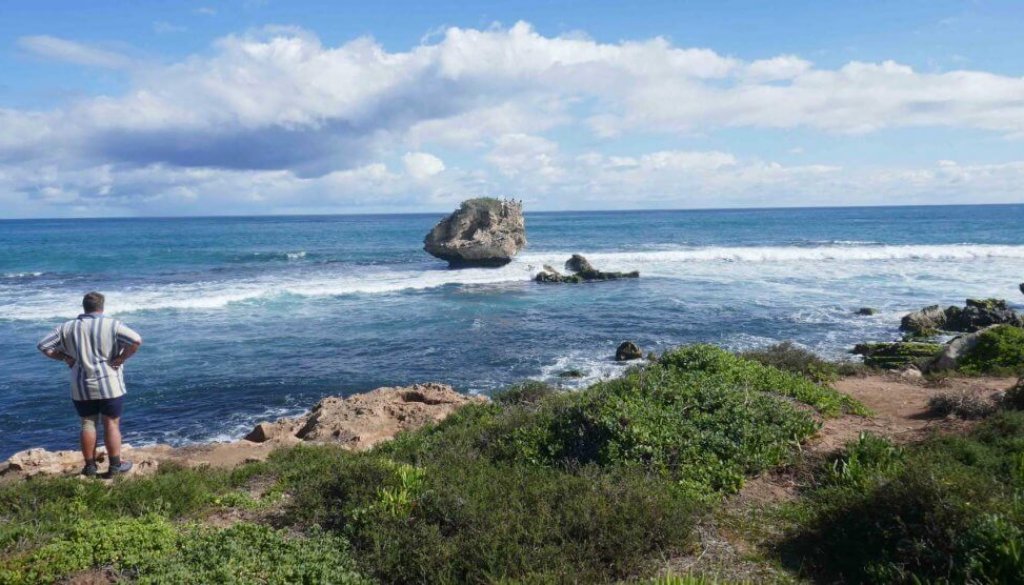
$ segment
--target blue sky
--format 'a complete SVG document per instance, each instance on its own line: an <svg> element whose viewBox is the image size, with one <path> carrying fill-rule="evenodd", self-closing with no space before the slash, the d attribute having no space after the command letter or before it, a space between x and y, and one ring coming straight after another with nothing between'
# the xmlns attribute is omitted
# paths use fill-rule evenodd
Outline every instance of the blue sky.
<svg viewBox="0 0 1024 585"><path fill-rule="evenodd" d="M254 0L235 2L7 2L0 11L0 217L16 217L438 211L476 194L517 196L533 209L684 208L805 205L989 203L1024 202L1024 3L983 1L825 2L352 2Z"/></svg>

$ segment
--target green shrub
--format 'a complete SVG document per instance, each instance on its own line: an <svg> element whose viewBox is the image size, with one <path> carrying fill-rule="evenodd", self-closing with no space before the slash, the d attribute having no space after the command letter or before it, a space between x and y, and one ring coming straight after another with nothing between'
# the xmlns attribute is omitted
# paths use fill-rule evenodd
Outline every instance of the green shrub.
<svg viewBox="0 0 1024 585"><path fill-rule="evenodd" d="M968 351L958 364L958 369L964 373L973 374L1024 374L1024 328L1006 325L1001 325L983 332L979 337L976 345Z"/></svg>
<svg viewBox="0 0 1024 585"><path fill-rule="evenodd" d="M854 354L862 355L866 366L889 370L902 368L908 366L922 367L936 358L943 348L943 344L917 341L903 341L901 342L882 342L858 344L853 350Z"/></svg>
<svg viewBox="0 0 1024 585"><path fill-rule="evenodd" d="M822 470L821 479L827 485L854 488L863 490L880 481L888 479L903 469L904 459L904 450L894 445L886 438L867 433L861 433L856 442L850 443L838 456L833 458Z"/></svg>
<svg viewBox="0 0 1024 585"><path fill-rule="evenodd" d="M155 514L138 517L109 520L79 520L52 541L37 550L10 560L0 572L0 583L50 583L85 570L109 568L121 576L142 583L281 583L369 583L353 570L353 564L347 553L347 542L338 537L316 532L307 538L294 538L265 526L241 523L226 529L218 529L193 525L176 526L161 516Z"/></svg>
<svg viewBox="0 0 1024 585"><path fill-rule="evenodd" d="M1024 582L1024 506L1024 413L1003 411L982 422L968 437L937 436L901 452L876 440L848 447L847 465L857 459L860 470L837 474L834 465L822 466L819 485L808 494L807 500L813 519L782 546L783 559L825 581L885 583L935 582L954 583L1001 583Z"/></svg>
<svg viewBox="0 0 1024 585"><path fill-rule="evenodd" d="M492 582L498 579L603 582L632 575L653 553L674 550L688 543L696 505L670 483L634 470L604 470L591 466L570 471L526 465L506 465L448 457L426 467L406 513L397 515L378 507L379 486L393 480L380 474L381 463L369 454L326 490L328 514L324 525L348 534L364 567L385 582Z"/></svg>
<svg viewBox="0 0 1024 585"><path fill-rule="evenodd" d="M555 388L545 383L537 381L527 381L506 388L493 394L492 399L496 402L502 404L534 404L558 391Z"/></svg>
<svg viewBox="0 0 1024 585"><path fill-rule="evenodd" d="M781 370L801 375L818 384L829 384L835 382L839 377L839 371L836 365L824 360L812 352L796 345L789 340L760 350L745 351L739 355L744 358L755 361L767 366L771 366Z"/></svg>
<svg viewBox="0 0 1024 585"><path fill-rule="evenodd" d="M710 345L691 345L668 352L660 358L660 363L682 370L717 374L734 387L787 396L814 407L824 415L833 416L846 412L857 414L867 414L866 409L853 399L832 389L814 383L801 376L737 356L720 348Z"/></svg>
<svg viewBox="0 0 1024 585"><path fill-rule="evenodd" d="M75 478L35 478L30 481L16 482L0 487L0 553L20 548L26 548L43 541L80 519L102 520L156 513L172 518L194 513L211 506L217 495L226 493L237 485L229 472L205 469L188 469L167 463L152 477L134 479L111 485L97 481L88 482Z"/></svg>

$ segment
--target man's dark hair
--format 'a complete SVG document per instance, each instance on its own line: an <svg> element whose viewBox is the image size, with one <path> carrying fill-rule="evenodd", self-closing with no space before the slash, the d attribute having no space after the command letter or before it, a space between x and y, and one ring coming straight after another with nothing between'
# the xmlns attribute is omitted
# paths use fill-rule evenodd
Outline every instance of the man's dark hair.
<svg viewBox="0 0 1024 585"><path fill-rule="evenodd" d="M86 313L98 312L104 310L104 304L105 298L103 294L94 291L86 294L83 299L83 308Z"/></svg>

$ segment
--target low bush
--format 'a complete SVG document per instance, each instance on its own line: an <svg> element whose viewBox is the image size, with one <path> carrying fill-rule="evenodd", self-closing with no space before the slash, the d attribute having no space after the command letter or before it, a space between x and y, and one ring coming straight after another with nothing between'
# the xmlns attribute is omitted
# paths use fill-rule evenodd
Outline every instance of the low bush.
<svg viewBox="0 0 1024 585"><path fill-rule="evenodd" d="M867 414L866 409L855 400L828 387L813 383L802 376L746 359L711 345L693 345L680 348L661 356L660 363L682 370L718 374L728 383L740 388L790 397L814 407L824 415L833 416L846 412L857 414Z"/></svg>
<svg viewBox="0 0 1024 585"><path fill-rule="evenodd" d="M786 341L763 349L742 352L740 357L785 371L801 375L818 384L829 384L835 382L841 375L836 365L821 358L814 353L789 341Z"/></svg>
<svg viewBox="0 0 1024 585"><path fill-rule="evenodd" d="M491 399L500 404L531 404L536 403L558 391L551 386L545 383L537 381L529 381L514 385L494 393Z"/></svg>
<svg viewBox="0 0 1024 585"><path fill-rule="evenodd" d="M188 525L178 526L156 513L135 518L128 517L111 520L77 520L56 538L37 550L8 560L0 571L0 583L51 583L87 570L104 569L113 572L115 577L142 583L246 584L251 583L319 583L360 584L370 582L355 571L347 552L347 542L342 538L318 532L306 538L289 537L268 527L243 523L224 529Z"/></svg>
<svg viewBox="0 0 1024 585"><path fill-rule="evenodd" d="M1018 375L1024 374L1024 328L1007 325L995 327L984 332L980 335L977 342L959 362L958 368L961 372L969 374L977 374Z"/></svg>
<svg viewBox="0 0 1024 585"><path fill-rule="evenodd" d="M1024 529L1024 413L1003 411L982 422L968 437L938 436L902 451L877 439L849 446L842 465L858 471L837 474L834 461L820 469L818 485L807 494L806 505L813 520L803 526L782 546L782 559L824 581L859 583L1015 583L1024 582Z"/></svg>
<svg viewBox="0 0 1024 585"><path fill-rule="evenodd" d="M1015 410L1024 410L1024 376L1011 389L1007 390L999 404L1004 408Z"/></svg>
<svg viewBox="0 0 1024 585"><path fill-rule="evenodd" d="M974 419L983 418L991 414L996 408L996 404L986 398L971 392L953 392L951 393L940 393L929 398L928 403L929 412L937 416L955 416L965 419Z"/></svg>
<svg viewBox="0 0 1024 585"><path fill-rule="evenodd" d="M390 466L368 455L326 489L328 514L324 525L349 536L365 569L388 583L432 583L492 582L498 579L543 582L605 582L630 576L654 554L681 548L688 542L697 505L671 483L635 470L605 470L592 466L566 471L529 465L504 465L453 457L419 468L419 478L411 488L406 505L392 507L385 505L387 489L401 483Z"/></svg>

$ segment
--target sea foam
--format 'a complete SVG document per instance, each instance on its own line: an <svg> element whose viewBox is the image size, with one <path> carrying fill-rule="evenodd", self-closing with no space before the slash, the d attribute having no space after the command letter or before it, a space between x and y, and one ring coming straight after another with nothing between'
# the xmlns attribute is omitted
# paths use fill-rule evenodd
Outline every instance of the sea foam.
<svg viewBox="0 0 1024 585"><path fill-rule="evenodd" d="M633 251L597 251L577 250L524 252L513 262L501 268L448 270L427 262L401 269L347 266L336 270L326 267L300 272L270 272L260 277L136 286L119 290L105 290L112 314L159 310L217 310L236 303L259 302L284 296L325 297L348 295L375 295L452 286L479 286L529 282L545 263L559 267L574 251L584 253L596 267L605 270L639 270L642 276L660 278L700 278L741 281L763 275L784 278L806 278L809 267L831 276L884 269L902 278L910 278L910 272L935 262L948 263L947 269L952 272L974 266L977 260L1024 260L1024 246L967 244L957 245L859 245L834 243L827 245L747 247L710 247ZM35 291L30 295L19 294L17 287L6 287L0 297L4 320L50 320L74 314L79 300L76 292L64 290Z"/></svg>

